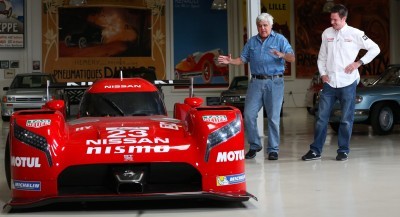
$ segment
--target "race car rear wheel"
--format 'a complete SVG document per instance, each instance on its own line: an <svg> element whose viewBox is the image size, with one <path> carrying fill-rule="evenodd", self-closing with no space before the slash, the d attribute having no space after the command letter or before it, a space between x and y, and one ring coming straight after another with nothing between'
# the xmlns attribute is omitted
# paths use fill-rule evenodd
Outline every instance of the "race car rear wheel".
<svg viewBox="0 0 400 217"><path fill-rule="evenodd" d="M206 59L203 63L202 69L202 73L203 79L207 84L210 83L213 75L213 65L207 60Z"/></svg>
<svg viewBox="0 0 400 217"><path fill-rule="evenodd" d="M79 38L78 42L79 48L85 48L87 45L87 39L84 37L80 37L82 38Z"/></svg>
<svg viewBox="0 0 400 217"><path fill-rule="evenodd" d="M7 184L9 189L11 189L11 173L10 156L9 138L9 135L7 138L5 150L4 163L5 168L5 172Z"/></svg>
<svg viewBox="0 0 400 217"><path fill-rule="evenodd" d="M384 135L388 134L393 130L395 117L393 108L388 104L382 102L377 104L377 105L373 107L371 117L371 122L372 128L374 133L378 135Z"/></svg>

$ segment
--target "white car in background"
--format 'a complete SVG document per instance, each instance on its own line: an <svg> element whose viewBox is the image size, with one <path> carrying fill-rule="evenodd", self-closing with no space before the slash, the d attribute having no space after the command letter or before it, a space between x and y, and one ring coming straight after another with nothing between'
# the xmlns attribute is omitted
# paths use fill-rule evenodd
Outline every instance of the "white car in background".
<svg viewBox="0 0 400 217"><path fill-rule="evenodd" d="M23 74L17 74L14 78L10 86L11 87L4 87L3 89L7 93L2 97L1 106L1 115L3 121L9 121L11 116L15 111L31 109L39 109L49 100L47 96L47 81L50 81L50 84L55 84L56 82L53 76L49 74L45 73L25 73ZM68 94L64 94L64 90L59 88L49 88L49 98L54 99L62 99L65 101L67 110L66 112L69 116L69 101L67 95Z"/></svg>

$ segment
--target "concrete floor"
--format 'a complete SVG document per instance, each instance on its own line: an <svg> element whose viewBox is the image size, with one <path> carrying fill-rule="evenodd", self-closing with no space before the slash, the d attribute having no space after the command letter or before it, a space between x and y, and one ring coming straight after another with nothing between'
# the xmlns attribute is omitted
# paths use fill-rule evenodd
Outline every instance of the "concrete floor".
<svg viewBox="0 0 400 217"><path fill-rule="evenodd" d="M400 172L400 129L398 125L390 136L376 136L372 134L370 126L355 126L352 139L351 150L348 161L340 162L335 160L337 145L337 136L329 129L324 152L321 160L305 162L300 160L301 156L306 153L313 136L313 127L314 117L307 114L306 108L285 108L281 125L282 132L281 143L281 149L278 161L269 161L264 159L264 154L259 153L255 159L246 161L247 190L257 197L258 201L252 200L242 203L223 203L212 201L182 200L158 201L149 201L130 203L126 202L78 204L60 204L41 208L22 213L12 213L13 216L51 216L55 215L70 216L150 216L196 216L217 216L244 217L248 216L299 217L329 217L333 216L354 217L399 216L400 192L399 184ZM8 132L8 123L0 122L1 129L0 160L0 206L2 207L10 197L10 192L6 186L4 175L4 141ZM9 209L0 211L0 216L9 215Z"/></svg>

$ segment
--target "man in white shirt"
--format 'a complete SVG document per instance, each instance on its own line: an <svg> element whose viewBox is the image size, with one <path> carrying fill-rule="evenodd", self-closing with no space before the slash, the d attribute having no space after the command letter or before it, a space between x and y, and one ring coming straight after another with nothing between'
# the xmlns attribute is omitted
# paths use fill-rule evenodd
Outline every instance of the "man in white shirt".
<svg viewBox="0 0 400 217"><path fill-rule="evenodd" d="M302 158L304 161L321 159L322 150L326 139L328 123L332 108L336 100L340 101L342 114L338 134L338 147L336 160L341 161L348 159L349 145L353 127L356 87L360 79L358 68L362 65L371 62L380 52L379 46L365 35L363 31L347 25L346 21L348 10L344 5L339 4L332 7L330 17L332 27L327 28L322 34L322 41L317 62L319 71L323 84L323 88L320 94L318 113L316 116L316 120L314 136L314 142L310 145L310 149ZM361 49L367 50L367 52L361 59L356 60L358 54Z"/></svg>

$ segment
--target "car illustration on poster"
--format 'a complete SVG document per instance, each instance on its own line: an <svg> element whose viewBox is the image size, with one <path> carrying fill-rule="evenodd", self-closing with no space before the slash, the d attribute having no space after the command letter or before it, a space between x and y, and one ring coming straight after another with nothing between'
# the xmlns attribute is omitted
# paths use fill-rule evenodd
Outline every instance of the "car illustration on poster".
<svg viewBox="0 0 400 217"><path fill-rule="evenodd" d="M210 51L202 52L196 52L189 55L184 59L179 62L175 67L175 79L184 79L193 76L201 76L205 84L209 84L214 76L222 76L226 82L229 81L229 70L228 65L218 63L218 56L223 54L222 49L215 49Z"/></svg>
<svg viewBox="0 0 400 217"><path fill-rule="evenodd" d="M10 1L8 0L0 0L0 14L2 14L6 16L7 18L11 17L13 9L12 10L12 5Z"/></svg>
<svg viewBox="0 0 400 217"><path fill-rule="evenodd" d="M40 110L27 110L15 112L11 118L8 138L6 143L5 162L6 179L11 191L12 198L6 205L16 209L30 208L58 202L89 201L141 200L198 198L233 201L246 201L255 197L246 191L246 183L244 149L244 133L242 115L237 108L229 106L203 106L201 98L189 96L182 102L175 103L173 117L168 117L163 98L157 86L162 85L188 85L188 80L157 80L153 83L141 78L110 78L98 80L86 90L80 104L77 119L67 121L60 111L65 108L62 100L51 100Z"/></svg>

